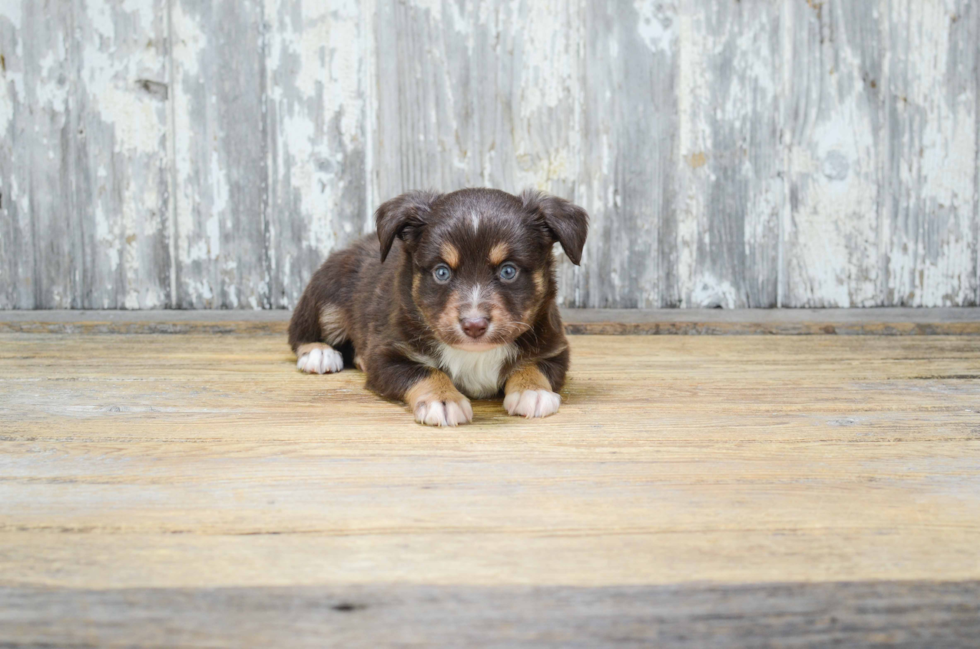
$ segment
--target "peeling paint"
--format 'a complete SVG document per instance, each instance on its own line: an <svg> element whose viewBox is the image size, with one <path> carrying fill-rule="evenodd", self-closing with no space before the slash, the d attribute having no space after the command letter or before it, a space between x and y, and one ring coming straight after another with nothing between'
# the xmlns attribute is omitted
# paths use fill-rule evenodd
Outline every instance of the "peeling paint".
<svg viewBox="0 0 980 649"><path fill-rule="evenodd" d="M787 294L781 297L784 306L874 306L878 301L879 270L878 255L878 173L875 98L870 93L866 75L878 75L875 45L866 38L866 28L875 21L871 7L825 5L819 15L806 8L799 8L797 33L800 39L793 52L805 52L807 48L819 47L820 56L805 58L806 69L793 63L796 74L788 78L790 96L795 97L798 119L793 129L802 135L791 147L791 227L785 255ZM834 40L823 38L823 29L835 28ZM803 87L801 80L811 75L814 81ZM849 8L858 15L842 15Z"/></svg>
<svg viewBox="0 0 980 649"><path fill-rule="evenodd" d="M887 252L887 289L899 303L913 305L955 305L977 303L977 284L974 277L962 271L976 263L977 176L976 161L978 130L975 71L978 61L975 34L956 26L950 16L971 18L972 4L951 0L944 5L914 4L897 8L900 13L886 25L890 38L909 44L907 52L892 61L892 72L886 80L891 97L901 97L890 105L889 116L895 130L890 144L903 160L892 180L894 193L883 207L883 225L890 240Z"/></svg>
<svg viewBox="0 0 980 649"><path fill-rule="evenodd" d="M677 8L675 3L666 3L661 0L634 0L633 4L638 17L637 30L647 47L654 52L668 52L673 50L676 45L677 32L676 19Z"/></svg>
<svg viewBox="0 0 980 649"><path fill-rule="evenodd" d="M323 257L371 228L371 209L405 189L487 185L515 191L530 185L577 201L590 211L593 227L579 268L559 254L560 299L567 305L609 307L962 305L978 303L980 120L977 113L980 13L969 0L802 4L764 0L589 2L494 0L470 4L449 0L240 0L92 0L45 4L10 0L0 4L0 178L0 307L290 307Z"/></svg>
<svg viewBox="0 0 980 649"><path fill-rule="evenodd" d="M11 56L9 66L7 56L0 47L0 54L3 64L0 74L0 136L4 136L13 123L14 115L14 106L24 101L23 75L22 70L15 70L14 67L19 57ZM13 3L11 15L4 15L4 12L0 11L0 35L4 32L19 33L19 27L20 17L19 6ZM9 41L2 39L0 44L9 46ZM21 46L19 37L16 39L18 50Z"/></svg>
<svg viewBox="0 0 980 649"><path fill-rule="evenodd" d="M112 45L116 39L113 6L108 0L90 0L86 6L93 31L91 39L85 41L81 50L82 79L93 109L98 112L102 120L114 128L116 150L120 152L154 153L160 150L162 137L159 108L152 100L140 94L134 80L140 70L160 67L156 53L146 48L137 48L123 58ZM132 22L131 29L142 34L154 20L152 4L122 3L121 9L125 11L132 5L128 17Z"/></svg>

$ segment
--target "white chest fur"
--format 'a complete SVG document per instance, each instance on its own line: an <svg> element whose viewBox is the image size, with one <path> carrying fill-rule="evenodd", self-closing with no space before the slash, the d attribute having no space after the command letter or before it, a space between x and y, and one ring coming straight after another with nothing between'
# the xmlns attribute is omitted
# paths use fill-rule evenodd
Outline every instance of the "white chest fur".
<svg viewBox="0 0 980 649"><path fill-rule="evenodd" d="M446 345L440 345L438 362L441 369L449 375L457 387L466 395L473 398L481 398L493 396L498 392L502 385L500 374L503 365L515 357L517 350L514 345L509 344L486 351L462 351Z"/></svg>

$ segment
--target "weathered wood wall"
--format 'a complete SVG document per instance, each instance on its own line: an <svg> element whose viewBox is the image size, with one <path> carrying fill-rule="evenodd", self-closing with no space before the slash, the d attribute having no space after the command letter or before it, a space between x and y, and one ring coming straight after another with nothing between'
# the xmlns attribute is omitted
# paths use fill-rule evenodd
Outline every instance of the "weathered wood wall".
<svg viewBox="0 0 980 649"><path fill-rule="evenodd" d="M574 199L589 210L594 222L582 268L562 266L563 303L591 307L970 305L978 304L980 6L968 0L693 0L689 2L540 0L0 0L0 308L276 308L293 306L311 272L331 249L370 229L371 210L381 201L410 188L485 185L515 190L531 185Z"/></svg>

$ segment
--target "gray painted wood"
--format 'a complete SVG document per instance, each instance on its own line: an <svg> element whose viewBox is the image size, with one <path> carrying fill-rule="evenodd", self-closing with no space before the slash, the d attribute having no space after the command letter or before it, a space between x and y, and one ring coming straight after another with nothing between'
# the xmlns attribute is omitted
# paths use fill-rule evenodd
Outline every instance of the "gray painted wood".
<svg viewBox="0 0 980 649"><path fill-rule="evenodd" d="M2 1L0 11L0 308L290 308L323 256L371 228L371 212L380 202L408 189L490 186L516 191L530 185L576 200L590 211L593 226L581 268L561 262L561 302L586 307L750 307L953 306L978 304L980 207L979 12L974 2L706 0L685 3L552 1L342 0L316 4L299 0Z"/></svg>
<svg viewBox="0 0 980 649"><path fill-rule="evenodd" d="M881 207L882 249L880 259L882 291L878 301L914 306L971 303L977 294L976 276L963 270L976 265L978 196L976 155L978 151L977 108L980 50L977 27L980 22L980 9L975 2L960 0L942 6L910 0L892 0L887 12L895 18L884 23L883 32L885 51L892 52L881 98L883 119L888 128L882 159L884 175Z"/></svg>
<svg viewBox="0 0 980 649"><path fill-rule="evenodd" d="M268 203L267 113L265 103L265 14L262 0L231 2L220 0L173 0L171 15L173 46L173 110L175 145L173 173L176 179L175 220L174 227L176 254L175 267L178 308L267 308L271 305L269 292Z"/></svg>
<svg viewBox="0 0 980 649"><path fill-rule="evenodd" d="M107 0L74 0L72 4L72 77L69 179L73 199L66 211L72 234L73 287L71 305L86 308L159 308L170 304L169 200L168 119L168 17L166 0L151 0L125 5Z"/></svg>
<svg viewBox="0 0 980 649"><path fill-rule="evenodd" d="M870 306L878 304L878 211L882 192L878 172L878 151L883 133L879 106L882 55L876 2L854 3L836 1L821 3L790 3L785 15L787 45L784 52L787 69L782 92L787 101L784 124L789 197L784 233L781 306Z"/></svg>
<svg viewBox="0 0 980 649"><path fill-rule="evenodd" d="M873 3L826 2L814 7L795 4L787 15L792 43L787 61L795 72L788 76L785 96L792 98L786 117L791 198L784 230L782 304L786 306L967 305L977 304L977 245L977 38L980 33L980 13L970 2L932 3L899 0Z"/></svg>
<svg viewBox="0 0 980 649"><path fill-rule="evenodd" d="M72 6L66 3L7 3L0 18L4 63L2 67L4 95L0 108L0 133L4 133L2 161L2 226L0 294L4 307L29 308L40 306L68 308L77 306L78 263L73 263L72 247L77 240L69 215L73 204L71 187L72 169L71 58Z"/></svg>
<svg viewBox="0 0 980 649"><path fill-rule="evenodd" d="M347 245L350 241L373 228L367 193L367 145L368 59L364 50L370 29L370 14L357 2L310 3L299 0L266 1L265 36L266 77L264 102L267 119L267 130L269 190L268 209L269 300L271 306L289 308L297 302L310 275L331 250Z"/></svg>
<svg viewBox="0 0 980 649"><path fill-rule="evenodd" d="M33 282L33 230L31 226L28 179L30 175L23 167L28 164L29 149L24 131L30 127L30 120L23 110L28 105L25 84L24 46L21 36L24 23L21 7L17 5L4 6L0 16L0 95L0 308L31 308L36 304Z"/></svg>
<svg viewBox="0 0 980 649"><path fill-rule="evenodd" d="M272 646L315 647L339 645L350 647L425 646L474 647L642 647L825 646L975 647L980 627L980 583L969 581L918 581L740 584L693 584L605 587L424 585L408 584L277 587L74 589L3 585L0 589L0 642L14 646L151 646L170 645L210 647Z"/></svg>
<svg viewBox="0 0 980 649"><path fill-rule="evenodd" d="M935 335L980 336L980 308L934 307L884 307L872 309L597 309L562 308L562 319L567 333L575 335ZM95 310L0 311L0 333L107 334L250 334L285 336L290 314L287 310L141 310L137 311ZM957 378L973 378L978 375L969 374Z"/></svg>
<svg viewBox="0 0 980 649"><path fill-rule="evenodd" d="M584 142L575 197L591 214L591 229L581 269L562 278L570 288L566 293L566 302L604 307L655 307L671 299L670 287L676 283L676 268L669 243L676 230L674 187L678 119L672 103L650 100L654 97L673 97L676 84L678 14L675 7L658 3L587 3L581 126Z"/></svg>
<svg viewBox="0 0 980 649"><path fill-rule="evenodd" d="M666 278L664 306L741 308L776 306L779 220L782 208L784 185L779 153L780 82L782 74L780 5L765 0L736 2L721 0L699 3L678 15L677 80L678 155L675 161L677 194L675 208L668 214L670 238L661 243Z"/></svg>

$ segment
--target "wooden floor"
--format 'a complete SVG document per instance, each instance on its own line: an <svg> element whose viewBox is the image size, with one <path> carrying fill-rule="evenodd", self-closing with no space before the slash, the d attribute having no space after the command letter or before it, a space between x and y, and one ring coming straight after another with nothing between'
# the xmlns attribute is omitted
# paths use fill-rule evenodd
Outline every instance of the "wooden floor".
<svg viewBox="0 0 980 649"><path fill-rule="evenodd" d="M539 422L507 417L498 401L477 402L475 424L450 430L418 427L404 407L367 393L356 369L333 376L301 376L281 336L4 334L0 336L0 645L176 645L220 646L627 645L692 646L850 644L976 646L980 621L980 338L967 336L727 336L572 336L573 368L560 414Z"/></svg>

